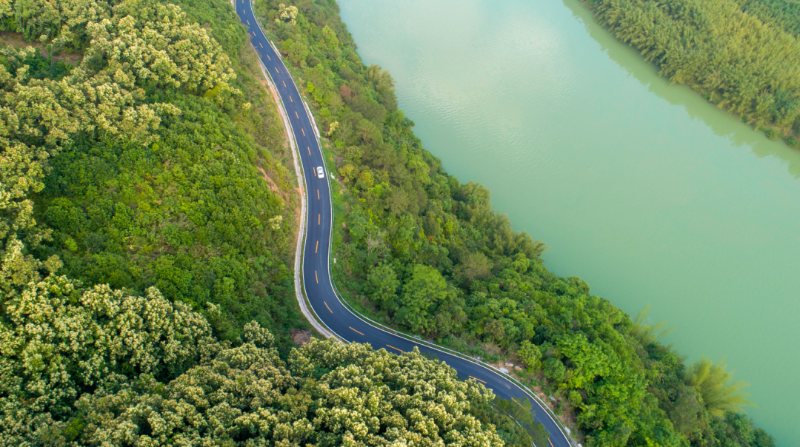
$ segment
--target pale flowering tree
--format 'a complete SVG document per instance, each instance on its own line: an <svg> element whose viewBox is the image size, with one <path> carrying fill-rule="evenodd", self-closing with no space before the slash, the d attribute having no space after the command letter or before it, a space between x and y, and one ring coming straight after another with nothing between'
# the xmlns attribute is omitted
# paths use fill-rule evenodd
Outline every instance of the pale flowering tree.
<svg viewBox="0 0 800 447"><path fill-rule="evenodd" d="M205 318L180 303L169 303L156 289L150 288L145 296L133 296L106 286L98 286L81 291L76 283L64 277L51 275L43 281L29 283L16 298L4 303L5 323L0 330L0 439L9 442L42 428L42 419L60 420L72 413L74 401L83 393L92 392L111 378L119 380L144 374L165 378L174 377L197 363L210 360L220 349Z"/></svg>
<svg viewBox="0 0 800 447"><path fill-rule="evenodd" d="M479 384L458 381L454 370L441 363L427 359L417 352L399 356L358 344L343 345L328 341L315 341L291 352L288 362L283 362L275 350L269 348L271 336L252 322L246 330L246 343L238 347L223 349L212 362L193 368L165 386L146 374L133 384L115 384L92 395L84 395L77 404L86 421L84 443L95 445L163 445L168 442L178 445L271 445L290 446L313 445L380 446L480 446L499 447L503 445L493 426L484 426L470 414L472 402L488 403L494 396Z"/></svg>
<svg viewBox="0 0 800 447"><path fill-rule="evenodd" d="M297 7L292 5L287 6L281 2L277 9L276 22L285 22L293 25L297 22L295 20L299 12Z"/></svg>
<svg viewBox="0 0 800 447"><path fill-rule="evenodd" d="M103 69L116 76L117 71L124 72L116 81L125 88L132 89L135 83L141 86L181 88L192 93L202 93L214 89L221 91L234 91L228 83L236 77L229 59L209 33L195 22L191 22L178 6L158 4L150 5L155 11L156 20L147 20L148 9L132 2L123 2L115 8L114 16L87 25L91 43L86 53L82 67L87 71L101 60L104 65Z"/></svg>

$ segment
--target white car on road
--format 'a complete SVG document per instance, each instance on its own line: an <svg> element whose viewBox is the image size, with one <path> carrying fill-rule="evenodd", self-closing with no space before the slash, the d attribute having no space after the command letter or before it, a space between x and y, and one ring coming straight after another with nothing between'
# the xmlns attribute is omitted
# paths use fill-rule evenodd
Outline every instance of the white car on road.
<svg viewBox="0 0 800 447"><path fill-rule="evenodd" d="M317 176L320 178L325 178L325 176L322 165L316 168Z"/></svg>

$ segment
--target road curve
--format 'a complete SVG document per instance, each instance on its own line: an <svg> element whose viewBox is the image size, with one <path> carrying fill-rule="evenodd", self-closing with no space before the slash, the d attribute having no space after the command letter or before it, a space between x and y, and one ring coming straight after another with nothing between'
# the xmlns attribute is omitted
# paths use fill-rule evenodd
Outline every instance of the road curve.
<svg viewBox="0 0 800 447"><path fill-rule="evenodd" d="M543 424L549 434L551 447L568 447L572 445L567 435L535 398L501 374L485 366L415 341L386 331L368 323L358 317L342 304L333 287L329 272L329 265L333 216L328 175L311 119L307 113L302 99L290 74L259 26L252 9L251 0L234 0L237 14L245 26L255 49L277 88L295 137L305 179L307 194L306 238L303 253L303 279L307 297L314 311L323 323L341 338L350 342L369 343L376 349L383 348L390 352L398 353L411 351L416 347L424 353L436 356L458 372L463 379L472 378L483 384L501 398L522 401L529 398L535 412L535 419ZM317 175L318 168L323 169L323 179Z"/></svg>

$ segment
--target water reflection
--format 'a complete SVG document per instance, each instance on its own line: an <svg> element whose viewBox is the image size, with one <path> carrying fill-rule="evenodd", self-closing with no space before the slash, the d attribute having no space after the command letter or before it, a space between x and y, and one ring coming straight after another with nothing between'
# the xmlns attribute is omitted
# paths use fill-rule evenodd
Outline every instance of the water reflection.
<svg viewBox="0 0 800 447"><path fill-rule="evenodd" d="M670 84L669 80L658 75L658 71L654 64L645 61L639 53L628 45L622 43L600 26L593 21L591 12L582 5L579 0L562 0L564 5L571 10L574 17L582 21L588 34L615 63L636 79L651 92L672 104L682 106L692 118L701 120L717 135L728 139L733 145L740 146L744 145L749 146L754 154L760 158L770 156L780 159L787 165L788 172L795 178L800 178L800 151L790 148L780 140L773 141L742 122L735 117L707 102L697 93L685 86Z"/></svg>

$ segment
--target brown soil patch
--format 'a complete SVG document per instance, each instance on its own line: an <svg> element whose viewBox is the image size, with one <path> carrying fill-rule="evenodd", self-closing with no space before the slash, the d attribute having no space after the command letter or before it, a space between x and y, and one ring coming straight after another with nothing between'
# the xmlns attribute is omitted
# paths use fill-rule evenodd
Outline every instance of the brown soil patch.
<svg viewBox="0 0 800 447"><path fill-rule="evenodd" d="M0 31L0 43L19 48L33 47L38 48L41 54L46 57L50 56L44 45L38 42L28 42L23 39L23 34L4 31ZM81 62L83 55L63 51L57 55L53 55L52 59L72 64L73 65L77 65Z"/></svg>
<svg viewBox="0 0 800 447"><path fill-rule="evenodd" d="M302 346L308 343L310 343L311 339L311 334L310 330L291 329L290 334L293 340L298 346Z"/></svg>
<svg viewBox="0 0 800 447"><path fill-rule="evenodd" d="M261 166L257 166L258 169L262 174L265 180L268 183L270 190L277 194L281 199L285 203L289 203L285 193L282 191Z"/></svg>

